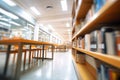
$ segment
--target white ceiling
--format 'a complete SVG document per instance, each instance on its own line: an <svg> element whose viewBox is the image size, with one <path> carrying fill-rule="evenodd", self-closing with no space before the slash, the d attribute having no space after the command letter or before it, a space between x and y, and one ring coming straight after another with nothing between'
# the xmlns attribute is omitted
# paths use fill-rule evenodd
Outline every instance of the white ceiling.
<svg viewBox="0 0 120 80"><path fill-rule="evenodd" d="M62 0L14 0L17 4L23 8L26 12L28 12L34 16L34 18L36 18L39 23L44 25L45 26L49 24L52 25L56 32L62 36L65 41L70 41L70 39L68 33L68 29L71 29L71 20L72 4L73 0L67 0L67 4L68 10L66 11L62 11L62 8L60 2ZM30 9L31 6L35 6L39 12L42 14L38 16L33 13ZM70 24L70 28L66 27L66 23L69 22ZM52 6L54 8L45 8L48 6Z"/></svg>

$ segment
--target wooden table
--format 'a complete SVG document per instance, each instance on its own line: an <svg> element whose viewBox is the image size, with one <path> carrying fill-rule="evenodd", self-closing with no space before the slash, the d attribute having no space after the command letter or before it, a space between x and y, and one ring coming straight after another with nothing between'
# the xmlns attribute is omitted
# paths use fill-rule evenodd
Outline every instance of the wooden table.
<svg viewBox="0 0 120 80"><path fill-rule="evenodd" d="M8 63L10 54L9 54L11 51L11 46L14 45L18 45L18 58L17 59L15 73L14 80L19 80L20 78L21 70L21 66L22 54L23 46L26 45L30 45L29 50L30 48L29 52L30 50L29 54L31 54L31 45L39 45L37 46L42 45L43 52L42 55L42 61L44 61L44 49L45 45L51 45L52 47L52 60L54 56L54 49L53 51L54 45L54 44L47 42L42 42L30 40L22 39L10 39L8 40L0 40L0 45L7 45L8 47L7 46L7 50L6 54L7 52L6 60L5 64L4 71L3 75L5 76L7 71ZM30 59L29 57L29 61L30 63Z"/></svg>

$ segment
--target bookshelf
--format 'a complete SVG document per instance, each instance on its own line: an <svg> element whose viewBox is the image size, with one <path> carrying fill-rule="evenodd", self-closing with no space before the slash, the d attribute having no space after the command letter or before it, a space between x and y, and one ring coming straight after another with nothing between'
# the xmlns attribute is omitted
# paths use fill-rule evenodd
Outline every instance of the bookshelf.
<svg viewBox="0 0 120 80"><path fill-rule="evenodd" d="M92 5L93 0L82 0L81 2L80 0L77 1L78 3L75 3L75 2L73 3L72 17L73 17L73 29L72 29L72 32L74 32L75 28L76 25L80 24L80 20L79 20L79 17L81 19L85 18L85 17L89 9L90 9L90 6ZM75 7L77 6L77 9L75 10ZM79 2L78 1L79 1ZM79 4L78 4L79 3ZM79 5L80 4L80 5ZM77 5L78 5L78 6ZM76 16L75 16L76 15Z"/></svg>
<svg viewBox="0 0 120 80"><path fill-rule="evenodd" d="M99 10L96 14L95 13L93 17L91 17L90 21L85 24L77 33L77 34L74 35L72 39L72 41L75 37L84 35L96 29L97 28L99 27L97 25L106 23L109 24L114 23L112 24L117 23L119 23L120 20L119 16L120 17L119 13L120 15L120 11L118 7L119 7L120 3L120 1L118 0L110 0L107 2L106 3L102 8L103 9Z"/></svg>
<svg viewBox="0 0 120 80"><path fill-rule="evenodd" d="M113 70L113 68L119 71L120 71L120 57L116 55L111 55L100 52L87 50L85 48L81 48L81 46L78 47L79 43L78 45L79 40L78 40L81 36L82 38L87 34L91 34L89 33L96 31L94 30L99 29L103 27L102 25L119 25L120 23L120 9L119 11L120 5L119 7L120 3L120 0L103 0L106 1L104 4L97 12L93 13L93 15L88 18L91 18L87 21L85 20L89 11L94 4L93 0L74 0L72 14L73 21L72 22L73 29L72 30L72 42L73 46L72 48L72 52L74 56L75 58L78 53L76 52L80 52L91 57L95 60L100 60L98 61L103 62L99 64L107 65L108 68L112 68ZM80 63L76 63L76 59L74 58L74 63L76 67L75 67L77 71L78 74L83 77L89 77L91 75L87 75L89 73L85 73L86 75L86 76L81 74L82 73L86 71L81 72L81 71L80 69L83 69L83 71L85 67L87 69L90 67L92 68L87 71L91 73L93 70L93 72L97 72L97 68L92 67L90 66L93 64L90 64L87 62L86 61L84 65ZM98 74L97 76L98 72L96 75L92 74L91 76L95 77L94 78L94 79L91 80L97 80L98 78ZM79 25L83 23L84 23L83 25ZM78 27L81 26L80 28L75 28ZM104 80L103 78L99 80ZM83 67L79 67L81 66L84 66L84 68ZM86 79L81 79L84 80L88 80ZM115 79L113 80L117 80L119 79ZM78 29L80 30L75 30ZM114 79L109 79L112 80ZM82 19L82 23L81 21ZM79 68L81 68L79 69L78 68Z"/></svg>

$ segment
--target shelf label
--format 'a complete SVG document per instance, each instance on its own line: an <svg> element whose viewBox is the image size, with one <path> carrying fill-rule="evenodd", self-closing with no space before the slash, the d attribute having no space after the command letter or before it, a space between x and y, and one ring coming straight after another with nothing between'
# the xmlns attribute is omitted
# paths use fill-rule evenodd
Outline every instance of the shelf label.
<svg viewBox="0 0 120 80"><path fill-rule="evenodd" d="M97 48L96 44L91 44L91 48Z"/></svg>

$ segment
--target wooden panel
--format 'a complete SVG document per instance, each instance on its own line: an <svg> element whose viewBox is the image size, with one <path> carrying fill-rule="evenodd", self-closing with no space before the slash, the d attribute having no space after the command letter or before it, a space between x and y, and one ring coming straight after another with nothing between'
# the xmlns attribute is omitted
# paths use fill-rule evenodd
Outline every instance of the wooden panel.
<svg viewBox="0 0 120 80"><path fill-rule="evenodd" d="M77 48L73 48L75 49L86 54L98 59L99 60L111 65L119 69L120 69L120 57L118 56L109 55L101 53L89 51L83 49Z"/></svg>

